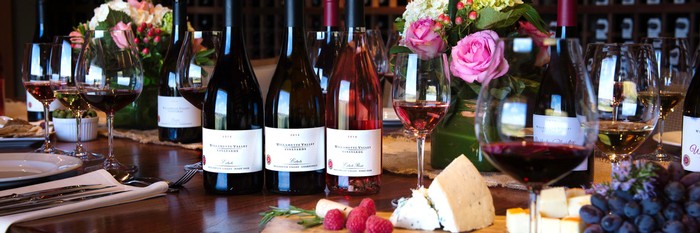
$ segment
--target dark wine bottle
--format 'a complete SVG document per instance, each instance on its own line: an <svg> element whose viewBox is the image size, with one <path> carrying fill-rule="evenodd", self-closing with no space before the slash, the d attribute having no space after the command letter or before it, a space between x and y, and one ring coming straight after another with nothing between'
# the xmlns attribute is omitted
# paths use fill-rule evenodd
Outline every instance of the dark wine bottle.
<svg viewBox="0 0 700 233"><path fill-rule="evenodd" d="M700 93L700 72L696 71L688 88L685 98L683 108L682 146L681 153L682 153L681 162L685 170L692 172L700 172Z"/></svg>
<svg viewBox="0 0 700 233"><path fill-rule="evenodd" d="M202 130L201 125L201 110L190 103L178 93L176 82L179 77L176 63L178 59L179 51L183 44L185 33L187 29L186 8L186 0L173 0L173 13L171 43L166 54L161 71L159 80L157 106L158 104L158 124L159 140L184 143L189 143L201 141Z"/></svg>
<svg viewBox="0 0 700 233"><path fill-rule="evenodd" d="M379 79L372 59L367 49L367 42L365 30L363 5L361 0L347 0L346 5L346 45L342 48L333 70L328 88L326 104L327 147L326 145L327 157L326 161L327 167L326 184L331 193L346 195L367 194L373 194L379 192L381 183L382 121L381 90L379 84Z"/></svg>
<svg viewBox="0 0 700 233"><path fill-rule="evenodd" d="M333 69L335 60L339 53L342 45L344 44L342 40L339 24L338 15L338 0L324 0L323 4L324 10L324 18L323 22L325 34L324 33L323 43L319 48L317 60L313 67L316 74L319 79L325 101L330 75Z"/></svg>
<svg viewBox="0 0 700 233"><path fill-rule="evenodd" d="M325 144L324 111L324 102L320 85L314 74L308 59L306 47L304 27L304 0L285 0L286 22L286 33L279 60L270 85L266 100L265 113L265 156L266 183L267 191L284 194L309 194L322 192L325 187L325 161L324 148Z"/></svg>
<svg viewBox="0 0 700 233"><path fill-rule="evenodd" d="M576 110L575 87L577 81L575 69L568 50L564 49L551 50L550 67L566 67L566 69L549 69L545 72L539 91L537 106L533 118L533 127L535 140L542 141L564 140L574 142L583 142L582 134L579 122L576 117ZM558 0L558 7L556 37L561 38L578 38L578 32L576 21L576 0ZM553 184L555 186L578 187L589 187L593 178L594 164L594 156L592 155L570 173ZM553 135L538 129L538 125L544 124L545 121L553 121L560 122L565 128L561 130L566 135ZM566 46L566 41L562 41L559 47ZM565 73L555 73L559 70Z"/></svg>
<svg viewBox="0 0 700 233"><path fill-rule="evenodd" d="M208 86L203 103L202 123L203 155L202 154L204 188L208 193L219 194L242 194L258 192L262 190L264 181L263 160L263 101L258 82L248 59L242 26L242 10L241 1L235 0L224 0L225 25L222 52Z"/></svg>
<svg viewBox="0 0 700 233"><path fill-rule="evenodd" d="M53 34L51 29L48 25L48 10L46 12L48 0L37 0L36 5L35 25L34 34L32 41L32 43L52 43ZM39 121L44 119L44 111L42 103L35 98L28 92L26 92L26 96L27 118L29 122ZM49 105L50 112L49 117L51 120L53 111L61 106L57 99Z"/></svg>

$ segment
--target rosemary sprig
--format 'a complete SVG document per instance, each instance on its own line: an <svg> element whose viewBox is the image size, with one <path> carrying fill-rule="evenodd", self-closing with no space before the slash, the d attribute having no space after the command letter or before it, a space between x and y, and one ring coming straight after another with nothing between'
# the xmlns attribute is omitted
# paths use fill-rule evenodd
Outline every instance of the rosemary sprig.
<svg viewBox="0 0 700 233"><path fill-rule="evenodd" d="M300 220L296 223L308 228L323 224L323 219L316 214L314 210L307 210L290 205L288 209L281 208L273 206L270 206L270 210L259 214L263 216L259 224L261 226L265 225L275 217L280 216L289 217L295 215L300 217Z"/></svg>

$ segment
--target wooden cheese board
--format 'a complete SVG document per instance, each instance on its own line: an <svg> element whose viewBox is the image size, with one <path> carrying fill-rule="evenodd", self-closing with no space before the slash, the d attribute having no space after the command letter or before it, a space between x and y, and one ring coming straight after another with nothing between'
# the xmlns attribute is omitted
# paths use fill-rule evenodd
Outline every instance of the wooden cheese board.
<svg viewBox="0 0 700 233"><path fill-rule="evenodd" d="M323 226L318 226L306 229L297 223L298 217L294 216L289 218L283 217L276 217L266 224L262 232L265 233L275 233L282 232L295 233L299 232L308 233L342 233L349 232L345 229L338 231L332 231L323 229ZM472 232L476 233L502 233L506 232L505 216L499 216L497 215L492 225L486 228L475 231ZM399 228L394 228L394 232L399 233L411 233L434 232L443 232L438 230L434 231L411 230ZM387 219L392 215L388 212L378 212L377 215Z"/></svg>

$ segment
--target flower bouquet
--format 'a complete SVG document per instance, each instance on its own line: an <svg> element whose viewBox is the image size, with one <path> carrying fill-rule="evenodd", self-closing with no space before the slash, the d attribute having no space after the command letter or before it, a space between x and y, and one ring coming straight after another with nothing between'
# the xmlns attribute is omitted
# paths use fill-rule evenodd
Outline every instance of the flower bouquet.
<svg viewBox="0 0 700 233"><path fill-rule="evenodd" d="M547 30L543 21L535 9L521 0L414 0L407 5L402 17L396 19L395 26L403 35L399 45L391 49L390 53L415 53L422 57L431 57L441 52L450 53L450 72L458 79L452 79L452 102L447 114L431 134L431 165L435 168L443 168L461 154L465 154L480 171L496 171L481 155L474 131L474 109L481 83L502 75L507 71L508 65L503 58L503 48L497 42L500 37L507 37L525 35L540 39L551 37ZM537 84L526 77L508 77L514 89L519 90L530 88L537 90ZM541 65L546 64L548 59L546 51L542 51L543 56L537 61Z"/></svg>
<svg viewBox="0 0 700 233"><path fill-rule="evenodd" d="M87 30L104 30L115 29L124 30L129 29L134 32L134 41L130 42L137 46L144 70L144 87L140 96L136 101L115 114L115 126L123 128L152 129L157 127L157 101L158 79L165 55L169 45L168 41L172 31L172 10L159 4L155 5L149 0L130 0L126 2L122 0L109 0L94 10L94 15L89 22L79 24L71 34L71 36L83 36ZM129 42L114 37L115 43L129 44Z"/></svg>

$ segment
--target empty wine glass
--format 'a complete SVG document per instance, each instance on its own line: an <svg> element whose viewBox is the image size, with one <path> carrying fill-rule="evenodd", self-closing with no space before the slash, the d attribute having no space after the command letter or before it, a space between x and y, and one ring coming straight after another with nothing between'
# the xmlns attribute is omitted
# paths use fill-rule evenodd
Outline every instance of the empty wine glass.
<svg viewBox="0 0 700 233"><path fill-rule="evenodd" d="M186 32L183 44L179 52L178 59L176 63L178 68L177 87L179 94L193 105L201 110L206 91L219 57L222 35L221 31L195 31L193 32ZM185 170L194 170L192 169L202 170L202 163L200 162L185 165Z"/></svg>
<svg viewBox="0 0 700 233"><path fill-rule="evenodd" d="M318 79L319 79L323 94L325 99L328 84L335 60L338 56L343 43L343 37L344 33L340 31L309 31L307 34L307 49L309 57L309 61Z"/></svg>
<svg viewBox="0 0 700 233"><path fill-rule="evenodd" d="M84 47L80 55L76 72L76 81L82 98L89 104L95 108L106 113L107 117L108 139L108 152L103 164L103 168L111 173L113 177L119 181L129 180L137 170L137 166L121 164L115 157L113 138L113 121L115 112L123 108L137 99L142 91L144 82L144 71L136 47L133 43L133 34L131 30L116 30L90 30L86 32Z"/></svg>
<svg viewBox="0 0 700 233"><path fill-rule="evenodd" d="M61 82L56 76L52 75L52 65L54 57L52 57L53 43L26 43L24 50L24 58L22 62L22 80L24 88L35 98L42 103L44 110L44 144L39 148L34 151L38 153L65 154L65 152L56 148L50 139L49 105L55 98L53 90L61 86Z"/></svg>
<svg viewBox="0 0 700 233"><path fill-rule="evenodd" d="M599 44L594 52L591 73L594 91L596 92L599 115L599 131L596 145L599 150L606 154L608 159L615 165L622 161L631 159L630 154L642 144L651 133L656 125L659 115L659 90L657 84L656 60L653 56L653 50L649 44Z"/></svg>
<svg viewBox="0 0 700 233"><path fill-rule="evenodd" d="M76 145L73 151L67 152L70 155L80 158L88 168L104 159L104 156L86 151L83 147L81 133L81 120L85 112L90 108L89 104L80 97L79 89L76 83L74 74L80 52L83 46L84 40L83 36L56 36L54 39L54 62L52 72L62 85L58 86L58 88L54 90L54 94L61 104L72 112L76 120Z"/></svg>
<svg viewBox="0 0 700 233"><path fill-rule="evenodd" d="M660 106L660 118L657 127L658 128L659 140L656 150L652 153L639 156L638 158L655 161L680 161L679 156L667 153L663 148L663 144L664 122L669 113L673 112L675 106L682 102L692 77L692 64L690 63L688 43L686 38L661 37L659 38L644 38L642 43L651 44L654 50L654 56L656 60L659 74L658 79Z"/></svg>
<svg viewBox="0 0 700 233"><path fill-rule="evenodd" d="M410 53L399 53L397 57L395 65L395 79L393 83L392 94L392 105L397 115L403 124L406 133L417 138L417 187L419 188L423 186L424 145L426 137L434 128L446 113L450 100L450 76L449 67L447 61L447 55L443 53L439 53L434 57L424 57L418 54Z"/></svg>
<svg viewBox="0 0 700 233"><path fill-rule="evenodd" d="M582 52L577 39L561 39L547 38L540 43L530 38L505 38L496 42L497 49L491 55L493 68L486 73L491 79L484 80L480 91L475 114L475 131L481 149L488 160L501 171L527 186L530 193L530 232L535 233L540 231L538 224L540 219L538 201L540 192L543 187L562 178L587 159L593 149L597 134L598 124L595 97L590 80L584 67ZM565 138L569 127L580 133L575 140L541 140L538 136L538 132L547 136L558 134ZM547 115L540 115L539 119L544 121L543 125L535 119L542 106L548 108ZM574 85L558 85L550 83L544 88L546 82L566 83L570 80ZM542 62L550 60L546 71ZM569 111L574 113L575 117L568 117ZM567 102L575 106L566 106Z"/></svg>

